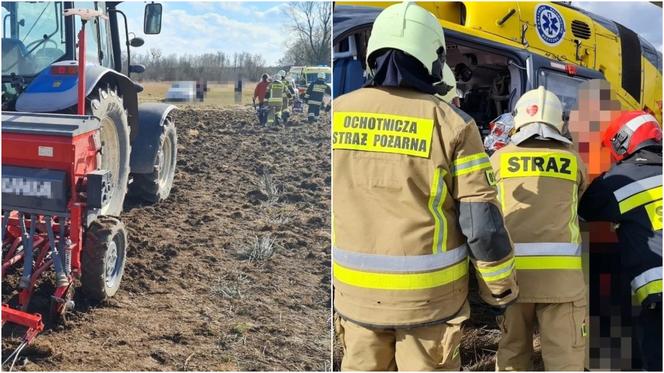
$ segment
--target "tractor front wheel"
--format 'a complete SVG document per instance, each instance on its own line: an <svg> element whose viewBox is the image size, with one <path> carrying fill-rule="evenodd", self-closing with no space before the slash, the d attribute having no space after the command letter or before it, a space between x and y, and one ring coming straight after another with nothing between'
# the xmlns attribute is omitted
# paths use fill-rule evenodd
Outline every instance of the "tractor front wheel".
<svg viewBox="0 0 664 373"><path fill-rule="evenodd" d="M156 203L165 199L169 196L173 183L176 165L177 155L177 135L175 126L170 117L166 118L164 122L163 130L160 136L159 143L159 148L152 173L146 174L133 174L133 181L130 185L130 191L132 196L136 196L150 203Z"/></svg>
<svg viewBox="0 0 664 373"><path fill-rule="evenodd" d="M101 301L113 296L119 288L124 271L127 248L127 235L124 224L116 218L108 216L100 216L97 220L93 221L86 233L85 244L81 254L81 278L82 290L87 297L95 301Z"/></svg>

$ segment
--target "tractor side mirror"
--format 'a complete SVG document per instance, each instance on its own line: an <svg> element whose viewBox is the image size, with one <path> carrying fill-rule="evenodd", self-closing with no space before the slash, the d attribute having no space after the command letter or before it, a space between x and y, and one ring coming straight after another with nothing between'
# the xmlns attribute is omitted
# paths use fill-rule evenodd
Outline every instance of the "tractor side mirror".
<svg viewBox="0 0 664 373"><path fill-rule="evenodd" d="M150 3L145 5L144 20L144 34L159 34L161 30L162 10L162 5L158 3Z"/></svg>
<svg viewBox="0 0 664 373"><path fill-rule="evenodd" d="M145 65L139 64L134 64L129 66L129 72L131 73L135 73L139 74L145 72L146 68Z"/></svg>
<svg viewBox="0 0 664 373"><path fill-rule="evenodd" d="M139 47L143 45L144 45L144 39L143 39L139 37L133 37L129 42L130 46L135 47Z"/></svg>

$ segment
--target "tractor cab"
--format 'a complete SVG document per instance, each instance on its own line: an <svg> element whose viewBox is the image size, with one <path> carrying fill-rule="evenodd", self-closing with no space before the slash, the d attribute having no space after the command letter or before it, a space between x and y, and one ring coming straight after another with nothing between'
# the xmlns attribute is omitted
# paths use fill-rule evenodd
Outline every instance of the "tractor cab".
<svg viewBox="0 0 664 373"><path fill-rule="evenodd" d="M131 48L143 45L144 41L139 37L130 38L125 14L117 8L118 2L92 2L83 4L68 2L23 2L3 2L1 8L3 24L2 47L2 111L14 111L17 98L26 90L32 81L58 61L77 61L77 36L82 23L64 14L67 9L84 7L100 12L104 18L92 20L86 23L85 58L87 64L103 67L130 77L132 73L141 73L145 67L131 64ZM147 4L145 12L144 34L158 34L161 27L161 4Z"/></svg>

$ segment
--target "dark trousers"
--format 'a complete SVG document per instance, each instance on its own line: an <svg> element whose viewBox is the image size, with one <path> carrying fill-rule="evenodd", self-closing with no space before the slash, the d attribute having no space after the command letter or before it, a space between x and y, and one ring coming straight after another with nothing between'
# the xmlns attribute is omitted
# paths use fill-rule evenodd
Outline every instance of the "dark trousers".
<svg viewBox="0 0 664 373"><path fill-rule="evenodd" d="M321 104L315 104L313 105L308 105L308 116L310 121L317 121L320 113Z"/></svg>
<svg viewBox="0 0 664 373"><path fill-rule="evenodd" d="M662 371L662 304L658 302L654 308L644 307L637 319L636 328L636 334L637 340L641 354L642 364L642 369L648 371Z"/></svg>

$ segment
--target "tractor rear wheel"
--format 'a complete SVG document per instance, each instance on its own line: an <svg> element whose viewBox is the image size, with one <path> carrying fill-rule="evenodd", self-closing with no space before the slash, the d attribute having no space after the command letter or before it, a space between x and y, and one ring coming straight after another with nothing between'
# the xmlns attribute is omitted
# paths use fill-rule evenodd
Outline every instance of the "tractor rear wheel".
<svg viewBox="0 0 664 373"><path fill-rule="evenodd" d="M100 88L90 97L89 113L100 119L101 128L100 129L101 151L98 168L110 171L112 187L108 203L101 208L101 215L119 216L122 211L128 183L130 170L130 129L127 118L127 113L123 105L123 100L113 88Z"/></svg>
<svg viewBox="0 0 664 373"><path fill-rule="evenodd" d="M127 249L127 235L124 224L118 218L107 216L100 216L97 220L93 221L86 233L85 244L81 254L81 278L82 290L87 297L95 301L101 301L113 296L119 288L124 271Z"/></svg>
<svg viewBox="0 0 664 373"><path fill-rule="evenodd" d="M159 144L159 148L152 173L146 174L133 174L133 181L130 185L130 191L132 195L140 198L151 203L156 203L165 199L169 196L172 186L175 172L177 156L177 134L175 126L171 118L167 117L164 122L163 130L160 136Z"/></svg>

